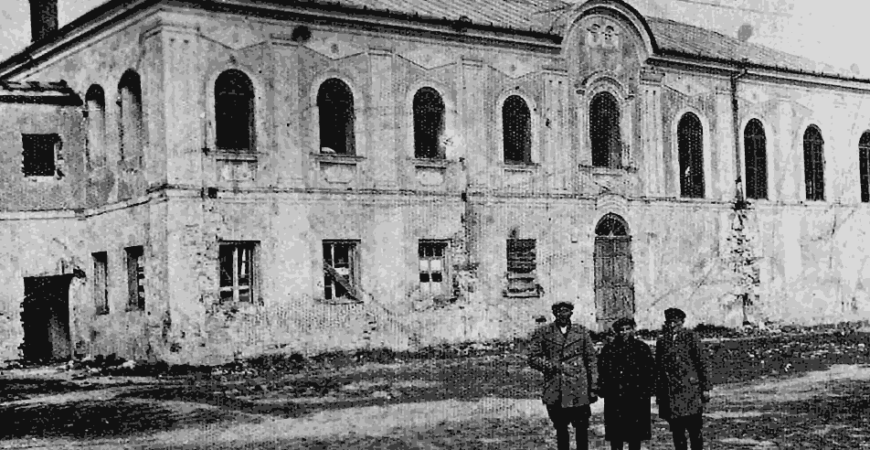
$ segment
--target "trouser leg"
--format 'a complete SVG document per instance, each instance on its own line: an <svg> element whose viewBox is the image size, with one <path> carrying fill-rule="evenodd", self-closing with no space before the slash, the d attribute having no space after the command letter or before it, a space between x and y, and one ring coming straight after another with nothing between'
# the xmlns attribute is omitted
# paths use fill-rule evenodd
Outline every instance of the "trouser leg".
<svg viewBox="0 0 870 450"><path fill-rule="evenodd" d="M697 414L686 418L686 426L691 444L691 450L702 450L703 446L702 425L703 423L701 414Z"/></svg>
<svg viewBox="0 0 870 450"><path fill-rule="evenodd" d="M688 450L688 444L686 436L686 429L682 420L682 418L672 418L669 422L673 439L674 445L675 450Z"/></svg>
<svg viewBox="0 0 870 450"><path fill-rule="evenodd" d="M611 440L610 445L611 450L623 450L623 442L621 441L612 441Z"/></svg>
<svg viewBox="0 0 870 450"><path fill-rule="evenodd" d="M638 441L629 441L628 444L628 450L641 450L641 441L637 440Z"/></svg>
<svg viewBox="0 0 870 450"><path fill-rule="evenodd" d="M557 450L570 450L570 438L569 429L570 419L565 409L558 405L547 405L547 412L556 431Z"/></svg>

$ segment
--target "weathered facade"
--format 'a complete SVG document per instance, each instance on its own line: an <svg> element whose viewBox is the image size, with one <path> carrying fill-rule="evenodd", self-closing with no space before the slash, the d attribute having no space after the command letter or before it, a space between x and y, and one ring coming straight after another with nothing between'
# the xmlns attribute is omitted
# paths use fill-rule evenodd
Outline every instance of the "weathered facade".
<svg viewBox="0 0 870 450"><path fill-rule="evenodd" d="M2 168L0 277L7 287L0 295L0 359L39 358L77 353L209 363L266 351L307 352L374 345L397 347L525 335L556 299L576 302L575 320L598 327L621 315L633 315L641 327L657 327L667 306L683 307L693 323L738 324L745 318L740 295L753 301L746 314L752 319L810 323L865 318L869 313L865 234L869 232L866 152L859 149L870 115L864 111L870 84L797 58L668 20L643 17L624 2L604 0L569 5L555 0L466 2L452 6L435 2L211 2L111 1L0 64L0 77L11 94L0 95ZM55 93L52 102L35 103L27 85ZM54 168L37 164L48 145L54 143ZM744 194L750 203L742 226L734 225ZM60 301L69 315L40 312Z"/></svg>

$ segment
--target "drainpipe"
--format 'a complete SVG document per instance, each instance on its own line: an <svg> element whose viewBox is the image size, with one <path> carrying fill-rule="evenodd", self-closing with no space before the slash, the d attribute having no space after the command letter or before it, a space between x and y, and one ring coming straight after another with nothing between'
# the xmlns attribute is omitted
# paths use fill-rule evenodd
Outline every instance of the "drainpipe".
<svg viewBox="0 0 870 450"><path fill-rule="evenodd" d="M740 70L730 76L730 88L732 111L733 134L734 140L734 149L736 173L736 196L735 200L741 204L744 200L744 192L742 186L742 161L740 149L740 137L739 108L737 94L737 84L738 80L747 74L746 63L745 58L739 66Z"/></svg>

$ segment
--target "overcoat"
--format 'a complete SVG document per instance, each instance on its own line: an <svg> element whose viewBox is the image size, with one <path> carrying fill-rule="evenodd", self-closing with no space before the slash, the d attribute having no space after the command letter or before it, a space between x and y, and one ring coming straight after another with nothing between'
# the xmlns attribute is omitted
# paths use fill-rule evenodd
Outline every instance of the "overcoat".
<svg viewBox="0 0 870 450"><path fill-rule="evenodd" d="M532 336L528 362L532 368L542 372L544 376L542 394L542 402L547 405L560 405L564 407L584 406L590 404L589 393L597 390L597 360L592 340L588 332L582 325L570 324L567 333L563 335L557 324L552 323L536 329ZM563 363L567 366L567 370L560 370Z"/></svg>
<svg viewBox="0 0 870 450"><path fill-rule="evenodd" d="M598 391L604 402L605 439L609 441L638 441L651 439L651 398L654 393L655 386L653 354L648 345L637 339L632 338L624 340L615 339L604 346L598 359L599 367Z"/></svg>
<svg viewBox="0 0 870 450"><path fill-rule="evenodd" d="M699 414L703 412L702 392L710 389L709 376L709 369L698 337L692 330L681 329L675 332L666 331L657 339L655 355L656 365L656 401L659 406L659 416L667 420L671 418Z"/></svg>

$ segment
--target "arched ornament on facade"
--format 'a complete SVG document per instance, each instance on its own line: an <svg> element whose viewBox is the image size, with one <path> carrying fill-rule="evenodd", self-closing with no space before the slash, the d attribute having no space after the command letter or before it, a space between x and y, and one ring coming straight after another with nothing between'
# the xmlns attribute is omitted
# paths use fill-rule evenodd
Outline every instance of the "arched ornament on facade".
<svg viewBox="0 0 870 450"><path fill-rule="evenodd" d="M646 20L634 7L620 0L593 0L576 5L565 10L551 25L549 32L563 37L563 54L567 54L574 40L568 38L570 34L578 32L588 33L576 25L587 16L604 14L604 15L621 17L630 25L641 39L647 57L654 54L658 53L658 45L650 27ZM617 35L616 40L626 39L625 35ZM604 33L608 30L603 28L600 32Z"/></svg>

